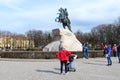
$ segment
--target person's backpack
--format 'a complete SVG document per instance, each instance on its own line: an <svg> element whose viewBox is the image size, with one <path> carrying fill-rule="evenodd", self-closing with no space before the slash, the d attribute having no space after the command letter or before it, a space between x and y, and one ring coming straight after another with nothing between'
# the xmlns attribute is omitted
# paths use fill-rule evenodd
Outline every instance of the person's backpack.
<svg viewBox="0 0 120 80"><path fill-rule="evenodd" d="M69 62L72 62L74 59L74 55L70 56L69 57Z"/></svg>

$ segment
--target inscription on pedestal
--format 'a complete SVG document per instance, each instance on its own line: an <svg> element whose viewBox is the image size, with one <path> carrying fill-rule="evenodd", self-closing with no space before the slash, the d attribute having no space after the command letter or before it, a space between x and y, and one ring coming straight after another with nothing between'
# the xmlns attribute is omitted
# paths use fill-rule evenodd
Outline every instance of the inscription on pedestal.
<svg viewBox="0 0 120 80"><path fill-rule="evenodd" d="M60 38L60 30L58 29L53 29L52 31L53 39L55 40L59 40Z"/></svg>

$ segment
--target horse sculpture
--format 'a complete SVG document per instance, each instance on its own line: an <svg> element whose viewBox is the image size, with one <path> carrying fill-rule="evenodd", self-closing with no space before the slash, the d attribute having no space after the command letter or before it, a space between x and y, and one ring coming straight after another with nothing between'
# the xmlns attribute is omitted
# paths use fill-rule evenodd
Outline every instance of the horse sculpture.
<svg viewBox="0 0 120 80"><path fill-rule="evenodd" d="M71 26L70 25L71 23L68 17L68 13L66 7L65 9L61 8L59 10L60 13L58 13L59 15L59 17L56 17L55 21L58 22L62 23L64 30L65 28L66 25L71 32Z"/></svg>

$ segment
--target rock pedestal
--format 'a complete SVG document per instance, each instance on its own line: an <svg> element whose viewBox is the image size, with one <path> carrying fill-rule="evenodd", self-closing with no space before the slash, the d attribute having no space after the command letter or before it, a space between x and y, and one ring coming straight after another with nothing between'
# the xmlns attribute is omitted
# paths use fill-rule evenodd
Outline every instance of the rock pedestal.
<svg viewBox="0 0 120 80"><path fill-rule="evenodd" d="M76 37L72 32L67 29L55 29L53 30L52 30L54 41L50 43L42 49L44 50L42 51L58 51L59 47L60 41L62 41L62 45L64 46L66 50L73 51L82 51L82 44L78 41Z"/></svg>

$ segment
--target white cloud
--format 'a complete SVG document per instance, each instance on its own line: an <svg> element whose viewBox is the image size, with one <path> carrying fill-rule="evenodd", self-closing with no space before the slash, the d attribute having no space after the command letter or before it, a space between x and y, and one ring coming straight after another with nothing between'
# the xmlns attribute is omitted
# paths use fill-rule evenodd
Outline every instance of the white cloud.
<svg viewBox="0 0 120 80"><path fill-rule="evenodd" d="M21 11L23 9L18 6L20 5L26 0L0 0L0 5L2 5L6 7L17 11Z"/></svg>
<svg viewBox="0 0 120 80"><path fill-rule="evenodd" d="M110 23L112 22L120 16L120 5L119 7L120 0L89 0L91 1L85 0L51 0L53 1L37 0L33 1L27 0L0 0L0 25L4 25L2 26L0 26L0 29L7 29L12 31L12 30L18 32L17 30L21 30L21 32L27 30L35 28L35 29L48 30L46 29L51 30L55 28L63 26L61 24L54 21L54 20L57 16L58 10L60 7L67 8L71 22L72 28L74 30L80 29L82 32L87 27L89 27L89 30L93 27L97 26L99 24ZM11 27L13 29L11 30ZM13 28L14 26L14 30Z"/></svg>

